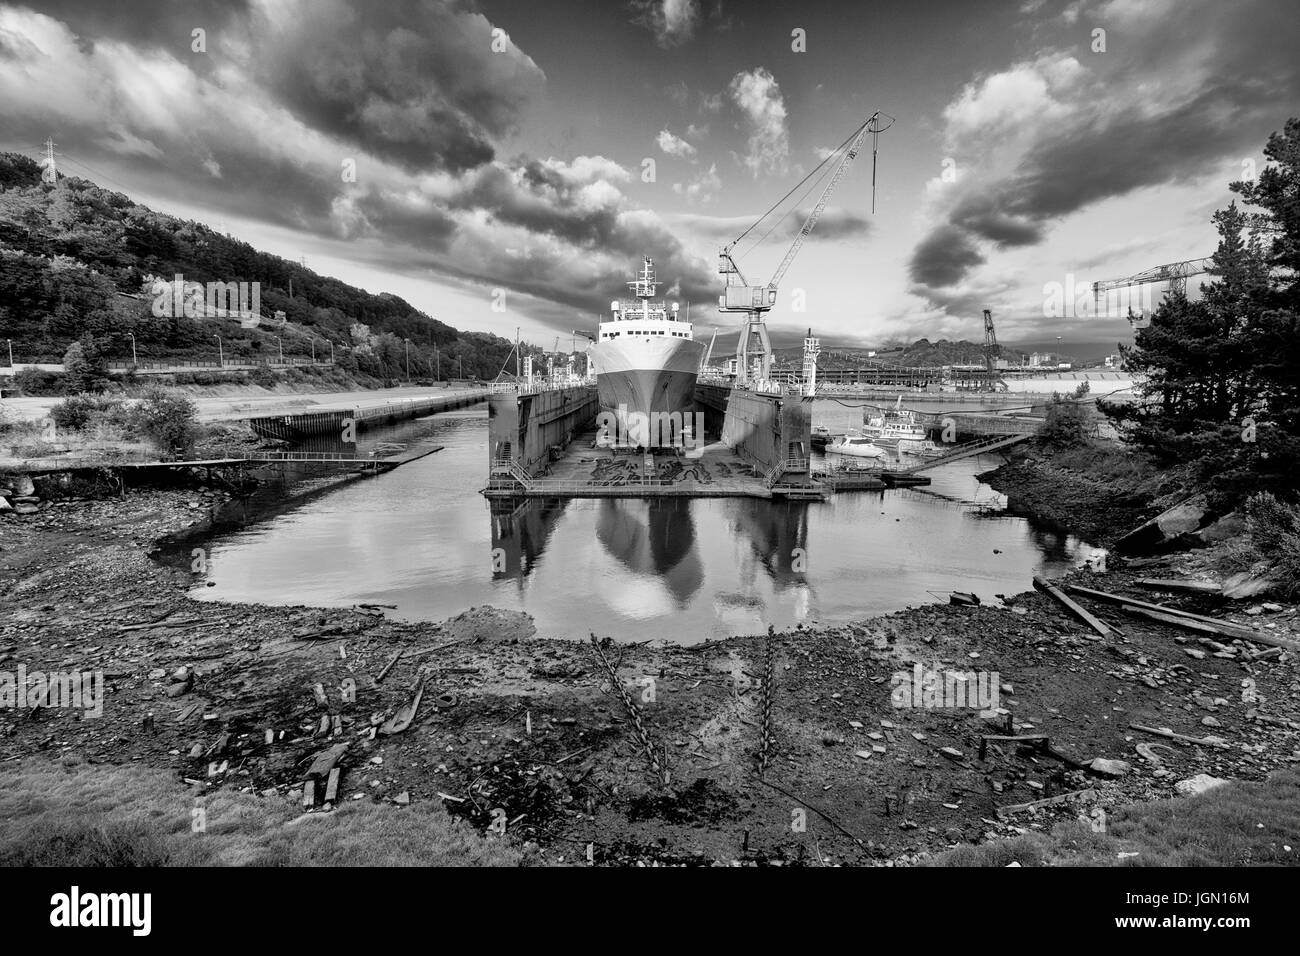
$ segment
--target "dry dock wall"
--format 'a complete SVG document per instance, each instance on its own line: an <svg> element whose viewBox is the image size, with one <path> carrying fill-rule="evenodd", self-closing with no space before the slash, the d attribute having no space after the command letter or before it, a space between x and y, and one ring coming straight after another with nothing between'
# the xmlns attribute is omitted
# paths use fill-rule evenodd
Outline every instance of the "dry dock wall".
<svg viewBox="0 0 1300 956"><path fill-rule="evenodd" d="M247 420L255 433L264 438L297 441L311 435L329 435L340 436L349 422L353 422L358 430L475 404L484 400L490 393L485 389L459 391L424 398L393 402L360 409L340 409L290 414L252 417Z"/></svg>
<svg viewBox="0 0 1300 956"><path fill-rule="evenodd" d="M538 475L549 460L549 449L553 446L566 447L574 434L593 426L598 410L596 387L585 386L528 393L500 392L489 399L489 468L507 459L531 477Z"/></svg>
<svg viewBox="0 0 1300 956"><path fill-rule="evenodd" d="M707 430L720 434L723 441L757 469L766 473L780 463L793 459L808 459L811 449L811 399L795 394L771 394L711 385L697 385L696 403L705 410Z"/></svg>

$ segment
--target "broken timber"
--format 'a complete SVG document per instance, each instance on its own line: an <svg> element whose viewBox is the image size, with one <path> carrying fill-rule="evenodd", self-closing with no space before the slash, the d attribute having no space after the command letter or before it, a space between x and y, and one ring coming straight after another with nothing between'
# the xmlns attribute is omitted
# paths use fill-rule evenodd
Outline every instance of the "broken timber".
<svg viewBox="0 0 1300 956"><path fill-rule="evenodd" d="M1075 791L1026 803L1005 806L997 808L997 815L1001 817L1015 813L1065 803L1074 799L1085 800L1095 799L1097 795L1095 789L1089 789Z"/></svg>
<svg viewBox="0 0 1300 956"><path fill-rule="evenodd" d="M1034 576L1033 581L1034 586L1051 596L1088 625L1101 636L1108 636L1118 633L1115 629L1101 621L1068 597L1058 588L1039 576Z"/></svg>
<svg viewBox="0 0 1300 956"><path fill-rule="evenodd" d="M1224 621L1166 606L1142 601L1137 599L1074 585L1066 585L1071 592L1106 602L1198 622L1216 627L1220 635L1292 650L1300 652L1300 642L1268 634L1247 626Z"/></svg>
<svg viewBox="0 0 1300 956"><path fill-rule="evenodd" d="M1166 728L1156 728L1130 723L1129 728L1135 730L1171 739L1203 746L1209 746L1221 748L1226 748L1228 745L1227 741L1221 738L1212 736L1200 738L1176 733Z"/></svg>
<svg viewBox="0 0 1300 956"><path fill-rule="evenodd" d="M1222 590L1221 586L1213 583L1187 580L1177 580L1142 578L1134 582L1137 586L1151 589L1211 594L1220 594Z"/></svg>

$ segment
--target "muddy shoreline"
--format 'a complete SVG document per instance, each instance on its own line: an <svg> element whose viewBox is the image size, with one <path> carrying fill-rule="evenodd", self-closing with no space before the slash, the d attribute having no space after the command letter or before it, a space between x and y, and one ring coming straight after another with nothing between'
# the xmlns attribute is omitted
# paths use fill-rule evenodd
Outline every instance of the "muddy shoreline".
<svg viewBox="0 0 1300 956"><path fill-rule="evenodd" d="M53 502L35 515L0 520L0 668L102 670L108 687L102 718L46 708L0 710L0 760L138 763L167 770L196 791L231 787L301 806L305 766L325 748L346 742L338 801L435 802L486 834L505 824L507 838L538 859L625 863L911 864L954 845L984 842L1130 803L1175 795L1175 782L1199 773L1254 781L1298 759L1293 729L1253 719L1257 711L1281 721L1297 719L1295 655L1253 662L1243 652L1191 655L1203 645L1193 636L1094 607L1100 617L1123 628L1123 638L1101 640L1033 590L978 607L929 605L841 626L802 627L772 636L771 724L766 771L758 776L768 638L759 634L692 646L616 645L605 648L622 687L611 686L599 655L585 642L535 639L527 616L478 607L439 624L385 621L380 611L234 605L190 600L195 571L150 560L155 542L188 529L229 499L223 492L134 490L117 499ZM890 683L919 664L929 671L993 674L1003 713L898 706ZM1202 737L1208 716L1229 747L1175 746L1155 764L1135 753L1136 744L1159 741L1129 729L1135 723ZM384 737L375 730L408 700L422 675L425 689L415 722L402 733ZM991 742L981 759L981 735L1048 735L1061 760L1015 743ZM1076 572L1075 579L1113 592L1139 575L1113 563L1107 573ZM1118 778L1078 768L1097 757L1124 761L1130 769ZM1008 813L1005 808L1077 791L1084 801ZM1294 636L1300 621L1289 607L1268 621L1278 634ZM1245 678L1265 704L1242 702Z"/></svg>

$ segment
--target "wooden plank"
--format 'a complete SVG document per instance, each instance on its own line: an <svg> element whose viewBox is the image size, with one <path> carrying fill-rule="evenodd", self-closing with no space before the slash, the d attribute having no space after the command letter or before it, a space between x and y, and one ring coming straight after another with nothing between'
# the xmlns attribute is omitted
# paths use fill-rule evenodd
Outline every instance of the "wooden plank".
<svg viewBox="0 0 1300 956"><path fill-rule="evenodd" d="M1025 803L1000 807L996 811L999 817L1042 807L1057 805L1076 799L1095 799L1097 795L1095 789L1089 788Z"/></svg>
<svg viewBox="0 0 1300 956"><path fill-rule="evenodd" d="M1156 728L1130 723L1128 728L1162 737L1204 746L1210 746L1218 748L1228 748L1227 742L1221 738L1215 737L1198 738L1177 733L1165 728Z"/></svg>
<svg viewBox="0 0 1300 956"><path fill-rule="evenodd" d="M1067 596L1058 588L1039 576L1033 576L1033 583L1035 587L1045 592L1056 600L1095 631L1102 636L1110 636L1118 632L1098 619Z"/></svg>
<svg viewBox="0 0 1300 956"><path fill-rule="evenodd" d="M1072 593L1093 598L1108 603L1132 606L1189 619L1213 624L1238 631L1238 635L1251 641L1258 632L1254 628L1229 622L1163 605L1143 601L1136 598L1096 590L1076 585L1066 585L1066 589Z"/></svg>
<svg viewBox="0 0 1300 956"><path fill-rule="evenodd" d="M324 799L325 803L334 803L337 799L341 773L340 768L334 767L329 773Z"/></svg>
<svg viewBox="0 0 1300 956"><path fill-rule="evenodd" d="M1143 617L1187 630L1214 635L1231 639L1238 639L1267 644L1278 648L1300 651L1300 643L1260 632L1243 635L1238 627L1177 616L1141 607L1122 605L1120 610L1133 616Z"/></svg>
<svg viewBox="0 0 1300 956"><path fill-rule="evenodd" d="M1222 586L1209 582L1182 580L1141 578L1134 582L1136 586L1152 589L1210 594L1222 594Z"/></svg>

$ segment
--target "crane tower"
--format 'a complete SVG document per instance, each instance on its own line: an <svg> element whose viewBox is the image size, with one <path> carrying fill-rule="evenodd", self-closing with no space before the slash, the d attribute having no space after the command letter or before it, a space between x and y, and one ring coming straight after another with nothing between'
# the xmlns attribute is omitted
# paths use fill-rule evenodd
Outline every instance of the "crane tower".
<svg viewBox="0 0 1300 956"><path fill-rule="evenodd" d="M873 114L801 181L739 236L722 249L719 256L719 273L724 276L724 290L719 299L719 311L745 315L736 351L737 385L743 385L755 379L765 381L770 378L772 353L763 315L775 305L780 281L823 213L830 195L840 182L869 135L872 139L873 171L873 192L875 183L874 168L877 135L893 124L894 118L878 111ZM830 171L830 179L774 274L765 285L751 284L740 270L733 255L736 245L773 213L779 206L820 171L823 179ZM779 219L762 238L771 233L780 224ZM815 181L807 192L816 186Z"/></svg>

